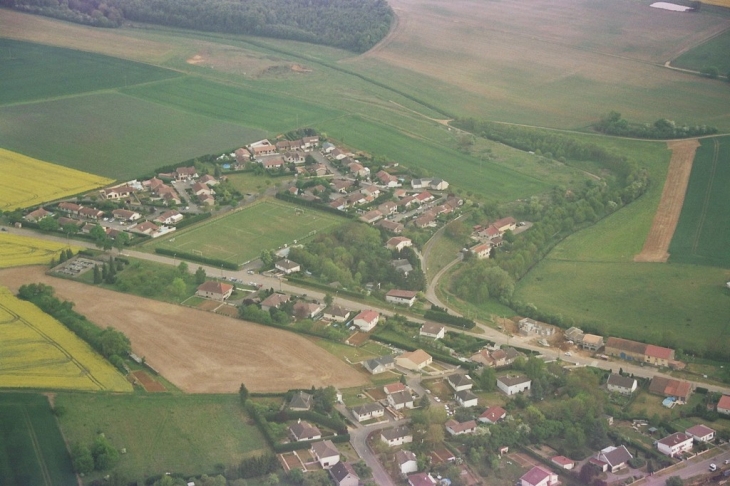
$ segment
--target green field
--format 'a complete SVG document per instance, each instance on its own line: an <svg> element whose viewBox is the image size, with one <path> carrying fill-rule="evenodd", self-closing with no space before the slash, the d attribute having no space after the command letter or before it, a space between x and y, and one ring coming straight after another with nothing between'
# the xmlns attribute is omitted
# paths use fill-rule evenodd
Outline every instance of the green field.
<svg viewBox="0 0 730 486"><path fill-rule="evenodd" d="M96 54L0 38L0 84L3 88L0 92L0 105L58 97L168 79L181 75L175 71Z"/></svg>
<svg viewBox="0 0 730 486"><path fill-rule="evenodd" d="M275 200L265 200L221 217L205 222L190 229L145 245L148 248L164 248L175 251L200 254L204 257L224 260L236 264L240 264L260 256L262 250L277 249L286 244L293 244L294 240L302 240L308 236L342 223L347 220L330 214L308 209L304 209Z"/></svg>
<svg viewBox="0 0 730 486"><path fill-rule="evenodd" d="M688 186L679 221L669 249L670 262L690 263L730 268L730 183L730 137L703 139L696 153Z"/></svg>
<svg viewBox="0 0 730 486"><path fill-rule="evenodd" d="M7 486L75 486L77 482L66 446L46 397L38 394L22 393L0 393L0 484Z"/></svg>
<svg viewBox="0 0 730 486"><path fill-rule="evenodd" d="M717 67L721 75L726 75L730 70L730 56L727 55L730 50L730 30L726 30L725 32L694 48L684 53L672 61L672 66L699 71L706 67Z"/></svg>
<svg viewBox="0 0 730 486"><path fill-rule="evenodd" d="M126 448L127 453L121 455L116 470L132 480L166 472L175 472L190 475L216 472L217 463L226 466L237 464L243 457L266 449L265 441L255 425L250 425L237 395L176 395L164 394L136 395L74 394L65 393L57 395L56 404L64 407L68 411L60 420L62 430L69 442L91 443L98 433L102 432L116 449Z"/></svg>

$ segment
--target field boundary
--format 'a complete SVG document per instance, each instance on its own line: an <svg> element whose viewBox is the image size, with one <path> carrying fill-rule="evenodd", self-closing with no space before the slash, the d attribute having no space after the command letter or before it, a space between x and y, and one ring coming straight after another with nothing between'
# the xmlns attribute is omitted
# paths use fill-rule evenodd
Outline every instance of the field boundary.
<svg viewBox="0 0 730 486"><path fill-rule="evenodd" d="M670 163L660 202L658 206L649 232L641 252L634 257L634 262L654 262L665 263L669 257L668 249L675 232L685 197L696 151L700 144L697 138L679 141L670 141L666 144L672 152Z"/></svg>

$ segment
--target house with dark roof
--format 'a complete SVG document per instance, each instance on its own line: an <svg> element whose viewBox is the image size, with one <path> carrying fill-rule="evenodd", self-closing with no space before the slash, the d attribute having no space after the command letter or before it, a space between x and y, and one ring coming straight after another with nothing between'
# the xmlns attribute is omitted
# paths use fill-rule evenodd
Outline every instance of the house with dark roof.
<svg viewBox="0 0 730 486"><path fill-rule="evenodd" d="M558 475L549 470L544 466L534 466L531 470L524 474L520 479L520 486L550 486L558 484Z"/></svg>
<svg viewBox="0 0 730 486"><path fill-rule="evenodd" d="M478 402L478 397L474 393L469 390L465 390L455 393L455 399L461 407L467 408L477 406Z"/></svg>
<svg viewBox="0 0 730 486"><path fill-rule="evenodd" d="M224 301L230 297L234 289L233 285L215 281L207 281L197 287L196 294L201 297L215 300Z"/></svg>
<svg viewBox="0 0 730 486"><path fill-rule="evenodd" d="M449 419L445 424L446 431L453 436L459 435L470 434L475 432L477 428L477 424L475 420L471 420L464 422L459 422L453 419Z"/></svg>
<svg viewBox="0 0 730 486"><path fill-rule="evenodd" d="M313 402L313 396L305 392L301 391L297 391L293 396L290 401L288 406L290 410L297 411L307 411L311 409Z"/></svg>
<svg viewBox="0 0 730 486"><path fill-rule="evenodd" d="M694 441L693 437L684 433L674 433L656 442L656 446L658 451L670 457L674 457L684 452L691 451Z"/></svg>
<svg viewBox="0 0 730 486"><path fill-rule="evenodd" d="M351 464L340 461L329 469L329 473L337 486L359 486L360 479Z"/></svg>
<svg viewBox="0 0 730 486"><path fill-rule="evenodd" d="M351 311L341 306L337 305L333 305L325 310L323 314L324 319L337 322L345 322L351 313Z"/></svg>
<svg viewBox="0 0 730 486"><path fill-rule="evenodd" d="M471 390L473 386L473 381L469 375L458 373L451 375L447 377L447 381L451 388L456 392L467 390Z"/></svg>
<svg viewBox="0 0 730 486"><path fill-rule="evenodd" d="M384 220L379 221L376 225L392 233L397 234L403 233L404 226L403 224L395 222L386 219L382 219Z"/></svg>
<svg viewBox="0 0 730 486"><path fill-rule="evenodd" d="M274 293L264 299L261 303L261 310L268 311L272 308L279 308L283 304L289 301L290 297L286 294Z"/></svg>
<svg viewBox="0 0 730 486"><path fill-rule="evenodd" d="M497 378L497 387L502 391L509 396L529 390L531 386L531 380L525 376L522 375L518 376L505 376Z"/></svg>
<svg viewBox="0 0 730 486"><path fill-rule="evenodd" d="M626 448L626 447L622 445L618 447L610 446L597 453L596 458L598 461L604 463L607 467L607 471L614 472L627 467L628 461L633 457Z"/></svg>
<svg viewBox="0 0 730 486"><path fill-rule="evenodd" d="M379 374L394 368L395 366L395 361L392 355L384 356L368 360L362 362L363 367L372 374Z"/></svg>
<svg viewBox="0 0 730 486"><path fill-rule="evenodd" d="M709 442L715 439L715 430L702 424L699 424L686 429L685 433L693 438L695 442Z"/></svg>
<svg viewBox="0 0 730 486"><path fill-rule="evenodd" d="M436 339L440 339L444 338L445 334L445 325L429 322L425 322L421 327L419 331L419 335L425 337Z"/></svg>
<svg viewBox="0 0 730 486"><path fill-rule="evenodd" d="M393 289L386 292L385 298L387 302L402 305L406 305L410 308L415 303L418 292L406 290Z"/></svg>
<svg viewBox="0 0 730 486"><path fill-rule="evenodd" d="M313 455L323 469L329 469L340 461L340 454L334 443L330 440L324 440L312 444L311 451Z"/></svg>
<svg viewBox="0 0 730 486"><path fill-rule="evenodd" d="M297 263L287 259L283 259L275 263L275 268L283 272L288 275L294 273L301 271L301 265Z"/></svg>
<svg viewBox="0 0 730 486"><path fill-rule="evenodd" d="M635 391L637 387L637 380L633 378L628 377L617 374L611 374L607 381L607 388L610 392L614 392L626 395L629 395Z"/></svg>
<svg viewBox="0 0 730 486"><path fill-rule="evenodd" d="M385 410L383 406L376 402L371 402L359 406L353 407L351 409L352 414L358 422L361 422L375 418L381 417L385 414Z"/></svg>
<svg viewBox="0 0 730 486"><path fill-rule="evenodd" d="M414 407L413 398L410 392L406 390L401 391L386 395L388 403L392 408L396 410L400 410L404 408L408 408L410 409Z"/></svg>
<svg viewBox="0 0 730 486"><path fill-rule="evenodd" d="M413 438L411 433L407 427L402 426L381 430L381 441L385 442L391 447L404 444L412 442Z"/></svg>
<svg viewBox="0 0 730 486"><path fill-rule="evenodd" d="M395 461L402 475L406 475L410 473L415 473L418 469L417 459L416 455L412 452L407 450L400 450L395 455Z"/></svg>
<svg viewBox="0 0 730 486"><path fill-rule="evenodd" d="M405 259L395 259L390 262L393 267L398 271L402 273L407 277L409 273L413 271L414 269L409 260Z"/></svg>
<svg viewBox="0 0 730 486"><path fill-rule="evenodd" d="M299 420L297 423L291 425L289 428L289 436L295 441L303 441L316 440L321 438L321 431L315 426L310 425L308 422Z"/></svg>

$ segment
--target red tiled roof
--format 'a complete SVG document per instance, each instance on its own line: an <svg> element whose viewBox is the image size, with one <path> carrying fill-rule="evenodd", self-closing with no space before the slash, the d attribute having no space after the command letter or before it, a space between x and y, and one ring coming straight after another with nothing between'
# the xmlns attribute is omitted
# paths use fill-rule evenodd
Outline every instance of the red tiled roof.
<svg viewBox="0 0 730 486"><path fill-rule="evenodd" d="M213 281L206 281L197 288L197 290L202 291L221 294L223 295L234 288L231 284Z"/></svg>
<svg viewBox="0 0 730 486"><path fill-rule="evenodd" d="M540 483L550 476L550 474L539 466L535 466L529 471L520 478L523 481L528 483L532 485L536 485Z"/></svg>
<svg viewBox="0 0 730 486"><path fill-rule="evenodd" d="M644 355L660 359L664 359L667 360L672 359L672 355L674 351L671 349L653 345L647 345Z"/></svg>
<svg viewBox="0 0 730 486"><path fill-rule="evenodd" d="M717 405L718 408L729 409L730 409L730 395L723 395L720 399Z"/></svg>
<svg viewBox="0 0 730 486"><path fill-rule="evenodd" d="M359 319L365 320L367 322L371 322L378 318L379 316L378 312L371 310L361 311L354 319L356 320Z"/></svg>
<svg viewBox="0 0 730 486"><path fill-rule="evenodd" d="M551 459L551 461L562 466L566 466L569 465L574 464L574 461L564 456L556 456Z"/></svg>

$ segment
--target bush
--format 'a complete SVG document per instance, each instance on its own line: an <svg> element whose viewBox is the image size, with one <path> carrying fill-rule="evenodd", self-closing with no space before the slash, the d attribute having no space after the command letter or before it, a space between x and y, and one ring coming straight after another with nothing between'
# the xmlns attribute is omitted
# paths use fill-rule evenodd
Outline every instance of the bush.
<svg viewBox="0 0 730 486"><path fill-rule="evenodd" d="M633 468L637 468L637 469L642 467L646 464L645 460L639 457L634 457L628 461L629 465Z"/></svg>

